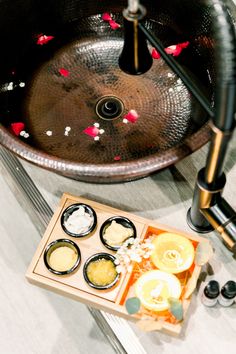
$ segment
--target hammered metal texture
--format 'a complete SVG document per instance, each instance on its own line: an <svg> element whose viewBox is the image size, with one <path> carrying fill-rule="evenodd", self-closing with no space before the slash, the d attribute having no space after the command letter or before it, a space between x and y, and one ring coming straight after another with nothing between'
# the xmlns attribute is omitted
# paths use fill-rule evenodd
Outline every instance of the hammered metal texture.
<svg viewBox="0 0 236 354"><path fill-rule="evenodd" d="M121 71L118 65L118 59L122 49L123 41L122 25L117 31L112 30L107 22L102 21L101 14L106 11L111 11L115 20L122 24L122 10L124 2L119 2L113 7L106 1L101 4L91 1L58 1L55 8L55 2L49 1L46 8L42 6L37 17L34 3L30 1L31 9L29 13L31 20L22 30L21 47L17 43L16 38L17 57L4 61L4 74L1 80L0 98L2 122L5 127L0 127L0 142L12 151L31 162L69 177L86 181L99 182L109 182L126 181L142 177L175 163L207 142L209 138L209 128L206 114L175 74L174 75L162 59L154 61L152 68L147 73L137 76L131 76ZM168 1L158 1L155 6L149 1L142 1L150 11L145 25L154 31L166 46L188 40L192 43L177 59L196 83L200 86L207 96L211 97L215 79L213 56L213 44L210 31L210 15L201 0L191 8L187 1L185 11L176 12L180 2L175 0L171 2L172 6L168 7ZM98 117L95 112L96 103L104 96L115 96L124 103L123 116L108 122ZM9 131L10 124L16 121L23 121L30 136L27 140L23 137L14 137ZM105 130L98 141L83 133L85 128L99 122L99 129ZM35 45L37 33L51 34L55 36L54 40L43 46ZM125 124L122 117L131 109L135 109L139 115L138 122ZM67 70L67 76L60 75L59 69ZM70 132L65 136L65 127L71 127ZM6 89L12 81L14 90ZM13 31L9 31L9 38L13 38ZM195 20L190 21L191 13ZM10 55L14 49L10 48ZM23 82L25 86L19 86Z"/></svg>
<svg viewBox="0 0 236 354"><path fill-rule="evenodd" d="M38 71L27 93L26 108L26 121L33 139L34 146L46 152L50 151L53 155L78 162L100 164L113 162L115 156L121 156L123 162L148 156L160 151L164 151L177 144L195 130L194 121L197 122L199 111L193 109L194 103L182 82L173 74L162 60L155 61L151 69L141 77L124 74L119 68L117 60L122 48L122 41L109 38L97 40L93 38L83 40L65 48ZM95 110L96 104L102 96L113 96L120 98L124 105L124 109L123 116L111 121L103 120L96 116ZM100 124L100 128L105 130L98 143L82 131L96 122ZM135 124L123 124L123 117L131 109L135 109L140 117ZM64 77L59 74L59 68L66 68L70 73L68 77ZM68 136L64 136L65 126L70 126L71 130ZM48 130L52 131L52 136L48 136L44 133Z"/></svg>

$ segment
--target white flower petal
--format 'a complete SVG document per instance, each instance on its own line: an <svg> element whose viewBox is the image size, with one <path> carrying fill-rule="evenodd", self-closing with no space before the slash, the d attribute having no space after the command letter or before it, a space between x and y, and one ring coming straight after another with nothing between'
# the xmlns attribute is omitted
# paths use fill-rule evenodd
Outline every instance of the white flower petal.
<svg viewBox="0 0 236 354"><path fill-rule="evenodd" d="M123 269L121 266L117 266L116 269L117 273L121 273Z"/></svg>
<svg viewBox="0 0 236 354"><path fill-rule="evenodd" d="M131 273L133 268L132 265L129 265L127 269L127 272L130 273Z"/></svg>

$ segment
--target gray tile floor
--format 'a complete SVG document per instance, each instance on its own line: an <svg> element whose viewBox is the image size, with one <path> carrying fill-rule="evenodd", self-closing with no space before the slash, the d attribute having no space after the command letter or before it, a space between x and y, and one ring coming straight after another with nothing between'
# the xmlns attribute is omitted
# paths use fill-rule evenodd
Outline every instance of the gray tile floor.
<svg viewBox="0 0 236 354"><path fill-rule="evenodd" d="M40 239L39 235L27 214L21 208L2 175L0 170L0 189L1 201L0 224L0 235L1 239L0 246L0 354L72 354L103 353L110 354L114 352L99 329L85 306L73 301L66 301L59 296L28 284L24 275Z"/></svg>
<svg viewBox="0 0 236 354"><path fill-rule="evenodd" d="M0 164L0 191L2 206L0 216L0 232L1 238L0 251L0 354L53 354L76 353L83 354L88 353L97 354L104 353L109 354L113 352L110 346L99 330L93 319L85 306L28 284L23 276L40 240L40 236L28 216L23 210L30 211L29 206L24 209L24 202L21 198L21 194L15 195L22 205L20 206L1 175L5 173ZM205 160L206 146L179 163L175 167L163 171L153 176L130 183L111 185L95 185L74 181L28 164L24 163L25 168L53 210L54 211L63 192L79 195L104 203L179 229L189 231L186 221L186 212L191 202L196 173ZM229 354L235 354L236 323L235 310L236 304L230 308L224 309L217 307L210 310L202 306L199 294L195 293L190 308L183 332L179 338L175 338L163 333L144 333L133 325L133 330L144 348L147 354L159 353L166 354L199 354L199 348L203 342L202 353L218 354L225 351ZM236 279L235 261L216 234L211 234L210 238L215 250L210 269L213 277L223 283L230 279ZM236 134L229 149L226 163L227 183L224 193L225 197L236 210L235 198L236 192ZM138 354L132 348L127 354ZM203 274L207 275L205 267ZM129 341L132 347L132 337Z"/></svg>

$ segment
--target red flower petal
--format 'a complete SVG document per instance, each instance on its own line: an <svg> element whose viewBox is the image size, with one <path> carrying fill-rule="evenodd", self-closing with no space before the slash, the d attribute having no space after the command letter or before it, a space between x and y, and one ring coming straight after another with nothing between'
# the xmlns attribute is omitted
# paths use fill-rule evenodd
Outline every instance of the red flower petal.
<svg viewBox="0 0 236 354"><path fill-rule="evenodd" d="M172 54L173 56L177 56L181 53L182 49L183 48L178 45L173 45L171 46L170 46L166 48L165 47L165 52L168 54Z"/></svg>
<svg viewBox="0 0 236 354"><path fill-rule="evenodd" d="M65 77L68 77L70 73L69 72L68 70L64 68L60 68L59 71L60 74Z"/></svg>
<svg viewBox="0 0 236 354"><path fill-rule="evenodd" d="M166 48L165 47L165 52L168 54L173 54L173 53L176 49L177 46L175 45L171 45L173 46L170 46Z"/></svg>
<svg viewBox="0 0 236 354"><path fill-rule="evenodd" d="M94 138L94 137L98 136L99 132L99 129L97 127L93 126L90 126L86 128L83 132L88 135Z"/></svg>
<svg viewBox="0 0 236 354"><path fill-rule="evenodd" d="M161 56L158 51L154 48L153 49L151 54L154 59L160 59L161 57Z"/></svg>
<svg viewBox="0 0 236 354"><path fill-rule="evenodd" d="M177 45L184 49L185 47L186 49L189 45L190 43L191 42L188 41L184 42Z"/></svg>
<svg viewBox="0 0 236 354"><path fill-rule="evenodd" d="M25 124L22 122L15 122L17 123L12 123L11 125L11 129L13 133L17 136L19 136L22 130L23 131L25 128Z"/></svg>
<svg viewBox="0 0 236 354"><path fill-rule="evenodd" d="M166 48L165 47L165 52L168 54L175 56L179 56L182 51L182 49L187 48L189 44L189 42L188 41L175 45L170 46ZM162 58L161 57L158 51L154 48L153 48L152 52L152 56L155 60L156 59Z"/></svg>
<svg viewBox="0 0 236 354"><path fill-rule="evenodd" d="M121 25L117 23L113 20L110 20L109 23L110 27L114 30L118 29L120 26Z"/></svg>
<svg viewBox="0 0 236 354"><path fill-rule="evenodd" d="M134 110L130 110L124 117L125 120L126 118L129 122L134 123L137 121L138 117L139 117L137 112Z"/></svg>
<svg viewBox="0 0 236 354"><path fill-rule="evenodd" d="M176 49L173 53L172 55L175 56L181 55L179 54L181 53L183 48L178 45L177 44Z"/></svg>
<svg viewBox="0 0 236 354"><path fill-rule="evenodd" d="M118 155L114 157L115 162L116 161L120 161L121 160L121 156Z"/></svg>
<svg viewBox="0 0 236 354"><path fill-rule="evenodd" d="M38 37L37 43L38 45L42 45L46 44L53 39L54 39L54 36L40 35Z"/></svg>
<svg viewBox="0 0 236 354"><path fill-rule="evenodd" d="M111 21L112 19L111 15L108 13L103 13L102 18L102 20L107 21Z"/></svg>

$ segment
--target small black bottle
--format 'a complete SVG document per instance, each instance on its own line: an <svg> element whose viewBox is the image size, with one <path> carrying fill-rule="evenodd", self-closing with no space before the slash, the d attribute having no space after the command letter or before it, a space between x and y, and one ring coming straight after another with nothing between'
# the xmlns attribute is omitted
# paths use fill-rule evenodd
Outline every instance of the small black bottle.
<svg viewBox="0 0 236 354"><path fill-rule="evenodd" d="M202 302L205 306L212 307L216 305L218 296L219 296L220 292L220 287L218 282L214 280L212 280L208 282L203 291L202 298L201 297Z"/></svg>
<svg viewBox="0 0 236 354"><path fill-rule="evenodd" d="M218 300L221 305L226 307L230 306L234 303L236 295L236 282L229 280L222 288Z"/></svg>

